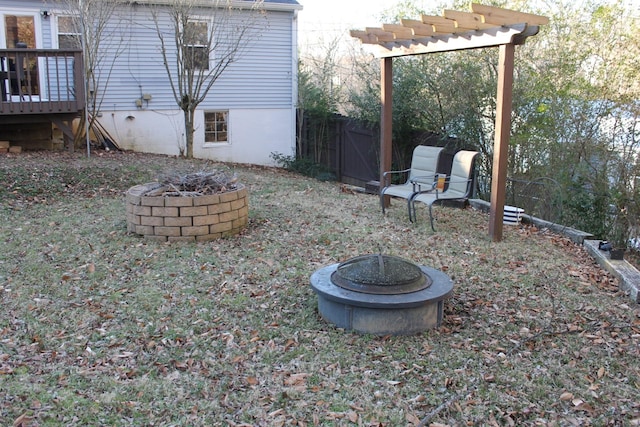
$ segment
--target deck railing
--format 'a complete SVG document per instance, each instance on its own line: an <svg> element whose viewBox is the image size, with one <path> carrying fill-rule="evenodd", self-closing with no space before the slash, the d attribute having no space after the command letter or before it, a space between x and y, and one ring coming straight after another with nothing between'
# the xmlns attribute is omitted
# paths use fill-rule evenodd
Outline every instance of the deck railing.
<svg viewBox="0 0 640 427"><path fill-rule="evenodd" d="M84 109L85 99L82 52L78 50L34 49L0 49L0 116L35 114L47 114L76 113Z"/></svg>

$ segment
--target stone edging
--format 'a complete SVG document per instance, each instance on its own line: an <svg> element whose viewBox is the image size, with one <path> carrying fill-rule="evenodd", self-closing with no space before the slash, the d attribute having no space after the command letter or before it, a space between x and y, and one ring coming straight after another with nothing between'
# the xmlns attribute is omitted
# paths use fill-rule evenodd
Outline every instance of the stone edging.
<svg viewBox="0 0 640 427"><path fill-rule="evenodd" d="M598 250L599 240L593 240L593 235L579 230L542 220L525 213L523 217L523 221L533 224L540 228L546 228L563 235L569 238L576 243L583 245L589 254L597 261L599 265L617 278L620 283L620 289L629 295L634 302L640 303L640 272L632 265L628 262L623 260L611 260L608 253ZM490 207L490 203L479 199L469 199L470 205L477 209L488 212Z"/></svg>
<svg viewBox="0 0 640 427"><path fill-rule="evenodd" d="M570 238L575 243L583 244L585 239L589 239L594 237L593 235L573 228L543 220L532 216L525 212L522 216L522 221L535 225L540 228L546 228ZM490 203L480 199L469 199L469 204L473 207L484 212L490 212Z"/></svg>
<svg viewBox="0 0 640 427"><path fill-rule="evenodd" d="M598 249L600 240L585 240L583 244L588 253L606 270L616 277L620 283L620 289L629 295L634 302L640 303L640 273L635 267L625 260L614 260L610 259L609 253Z"/></svg>
<svg viewBox="0 0 640 427"><path fill-rule="evenodd" d="M248 224L248 197L247 190L243 185L239 185L237 190L219 194L199 196L143 196L148 192L159 187L159 183L149 183L131 187L126 194L126 204L127 226L128 231L141 235L148 239L160 241L207 241L238 234Z"/></svg>

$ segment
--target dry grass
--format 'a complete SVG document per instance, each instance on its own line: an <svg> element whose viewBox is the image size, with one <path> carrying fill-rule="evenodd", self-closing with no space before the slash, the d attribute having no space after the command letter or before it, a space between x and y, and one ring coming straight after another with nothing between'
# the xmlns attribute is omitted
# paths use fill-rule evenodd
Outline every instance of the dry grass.
<svg viewBox="0 0 640 427"><path fill-rule="evenodd" d="M115 153L92 156L42 153L0 158L1 205L0 306L0 425L10 425L18 419L30 426L147 425L232 426L323 425L327 426L474 425L638 425L640 421L640 311L617 290L616 283L594 264L582 248L557 235L531 228L506 228L504 242L492 243L487 234L488 216L475 211L436 207L438 233L431 232L424 209L417 225L408 223L403 204L395 203L386 217L380 215L377 197L344 191L339 184L314 181L277 170L237 166L232 169L249 189L250 223L243 235L202 244L156 244L126 232L123 192L131 185L147 182L174 167L200 169L211 165L156 156ZM455 282L454 296L446 303L443 327L414 336L384 337L360 335L337 329L319 318L308 276L321 266L379 250L446 271Z"/></svg>

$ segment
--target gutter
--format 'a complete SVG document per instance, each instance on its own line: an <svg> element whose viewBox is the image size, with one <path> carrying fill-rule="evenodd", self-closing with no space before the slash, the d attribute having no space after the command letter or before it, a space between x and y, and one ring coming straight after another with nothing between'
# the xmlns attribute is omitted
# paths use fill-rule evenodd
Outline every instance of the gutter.
<svg viewBox="0 0 640 427"><path fill-rule="evenodd" d="M257 9L271 11L287 11L291 12L295 11L302 10L303 6L299 4L280 3L268 2L263 2L259 5L256 5L257 1L247 0L194 0L191 5L197 7L208 7L212 8L217 7L225 7L229 6L233 8L244 9ZM133 0L129 1L119 1L123 3L139 4L158 5L171 5L176 4L177 0Z"/></svg>

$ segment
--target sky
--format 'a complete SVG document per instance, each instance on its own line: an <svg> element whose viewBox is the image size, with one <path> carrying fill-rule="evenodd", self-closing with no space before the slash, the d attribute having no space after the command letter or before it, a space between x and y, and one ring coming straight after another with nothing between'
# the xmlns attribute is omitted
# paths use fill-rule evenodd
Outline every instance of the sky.
<svg viewBox="0 0 640 427"><path fill-rule="evenodd" d="M380 26L379 16L384 11L397 2L393 0L297 0L304 8L299 14L298 28L300 46L310 46L321 45L323 40L330 41L338 36L349 37L348 30L353 29L363 29L367 26Z"/></svg>
<svg viewBox="0 0 640 427"><path fill-rule="evenodd" d="M381 25L380 18L381 13L399 2L397 0L297 0L304 8L299 14L298 28L299 32L299 45L303 50L307 47L311 48L324 46L323 42L332 41L339 36L346 39L350 38L348 31L352 29L363 29L367 26L379 27ZM435 0L414 0L416 5L426 10L432 8L434 3L443 3ZM635 10L640 14L640 0L624 0L628 8ZM476 1L482 4L481 0Z"/></svg>
<svg viewBox="0 0 640 427"><path fill-rule="evenodd" d="M303 5L303 9L299 15L299 26L312 28L318 24L322 24L326 27L341 28L345 26L366 24L371 25L376 24L380 12L396 2L392 0L298 0L299 3Z"/></svg>

